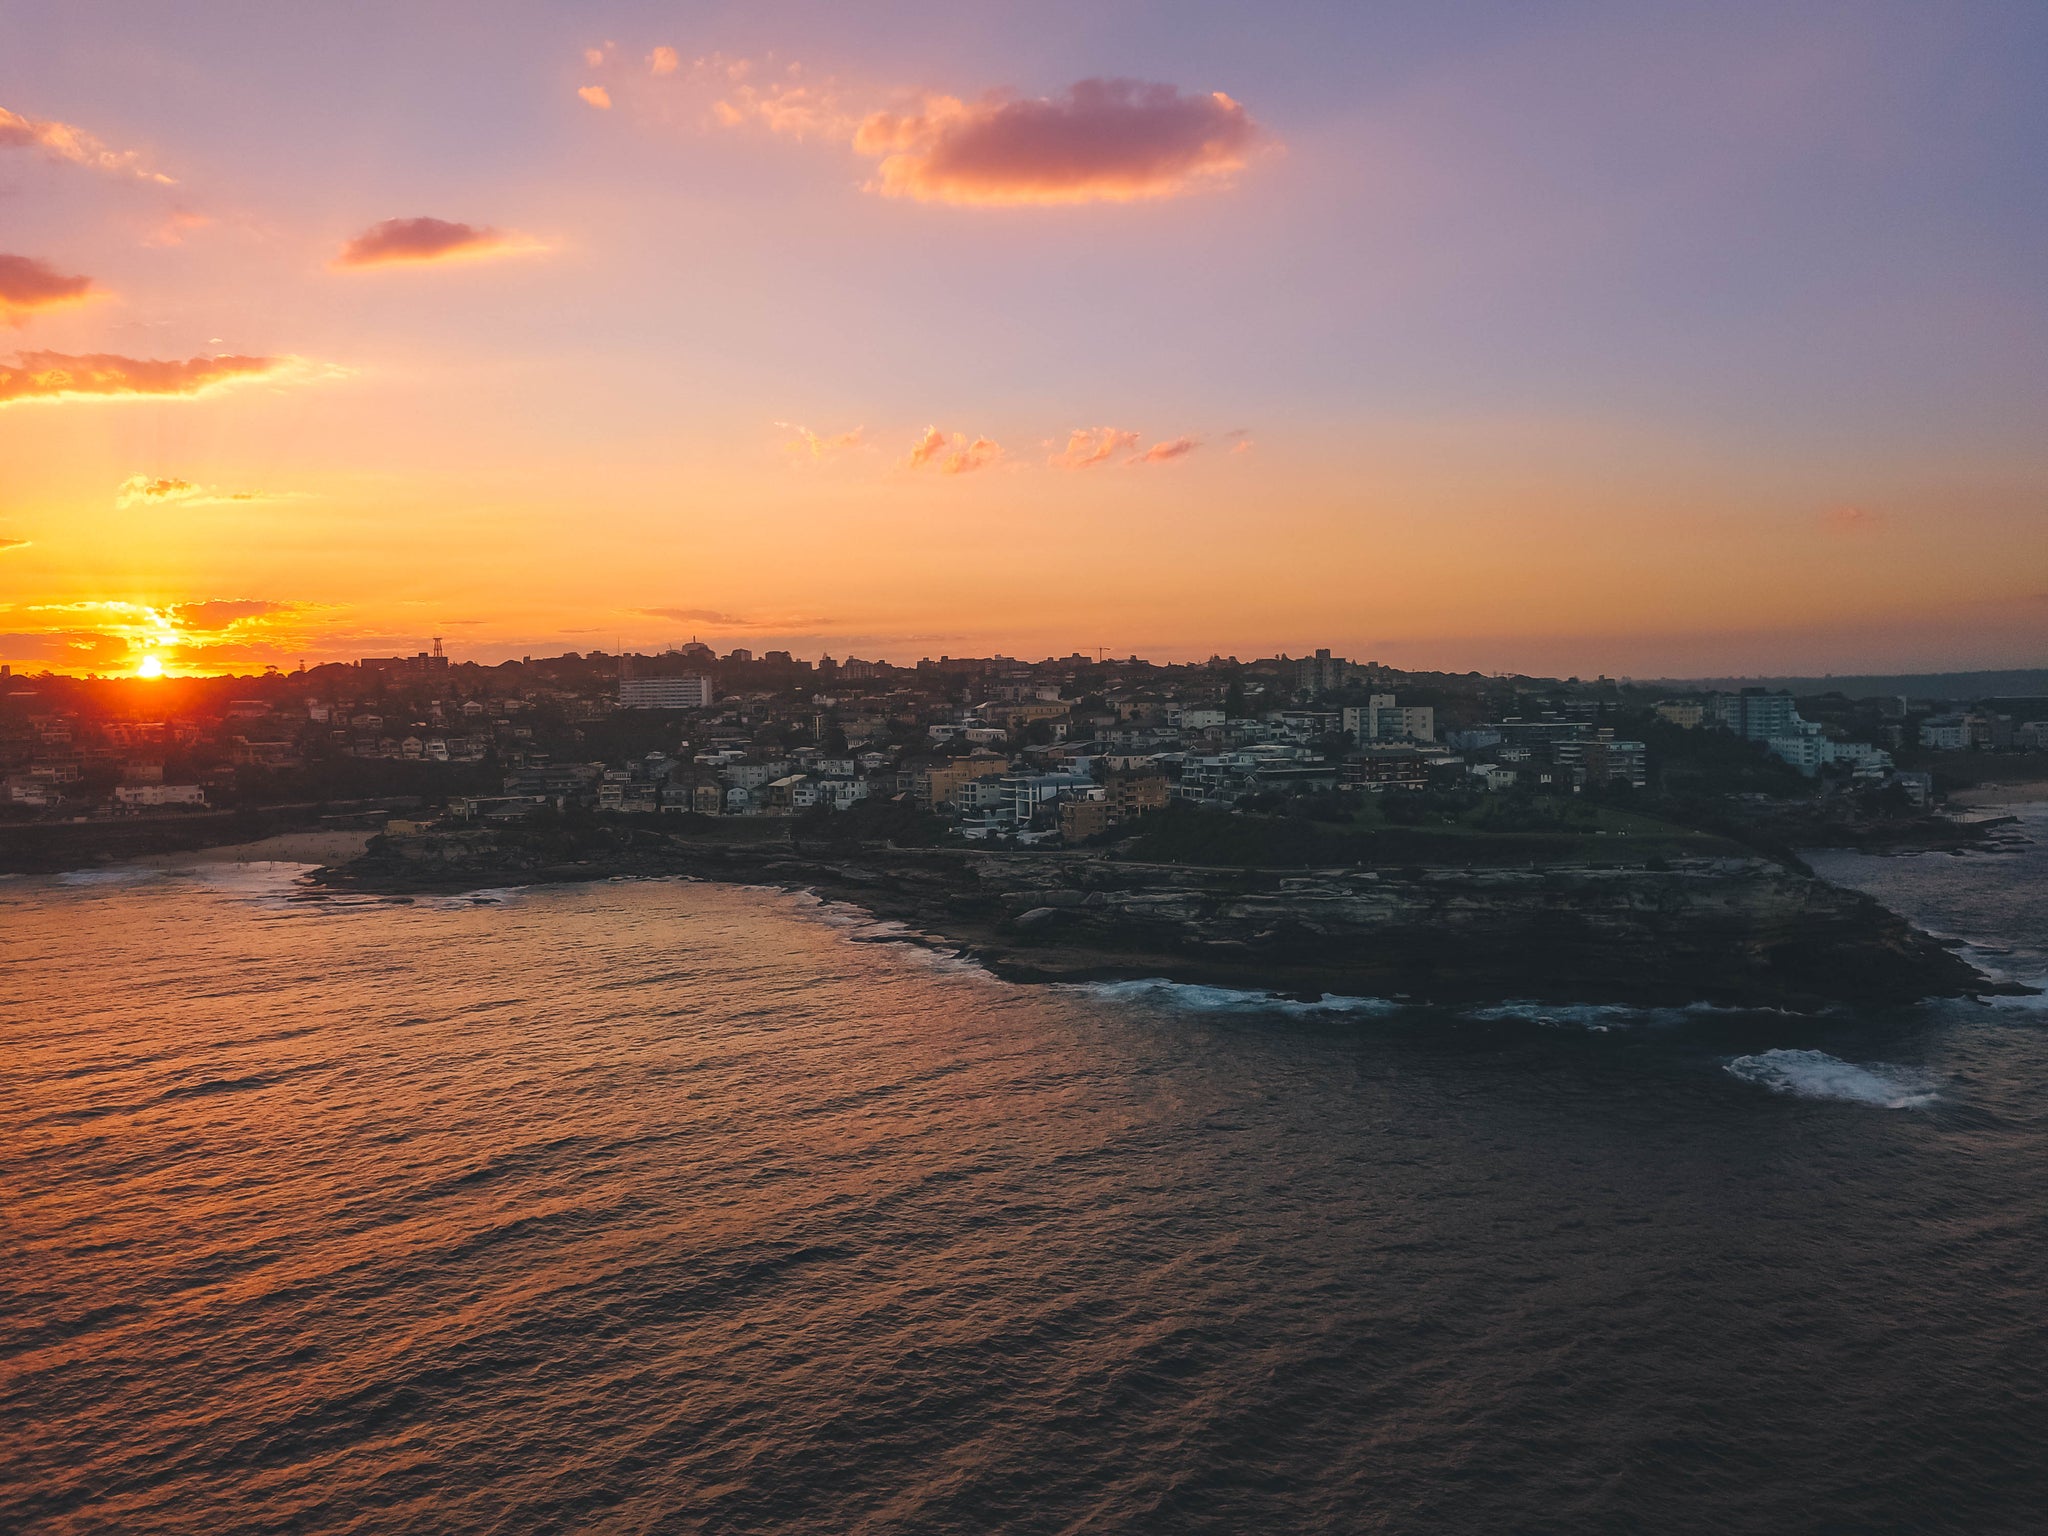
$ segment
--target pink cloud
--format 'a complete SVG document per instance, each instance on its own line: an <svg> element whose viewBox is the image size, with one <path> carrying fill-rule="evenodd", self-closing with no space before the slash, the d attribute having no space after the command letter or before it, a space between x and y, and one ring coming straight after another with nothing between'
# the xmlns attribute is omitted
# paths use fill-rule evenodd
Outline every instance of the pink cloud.
<svg viewBox="0 0 2048 1536"><path fill-rule="evenodd" d="M673 47L658 46L648 55L647 62L650 73L657 76L675 74L680 66L680 60L677 52Z"/></svg>
<svg viewBox="0 0 2048 1536"><path fill-rule="evenodd" d="M108 354L73 355L50 352L19 353L13 367L0 365L0 406L26 401L93 397L194 396L228 384L278 373L294 360L284 358L244 356L199 357L183 360L138 359Z"/></svg>
<svg viewBox="0 0 2048 1536"><path fill-rule="evenodd" d="M139 151L114 151L86 130L54 120L33 119L0 107L0 148L19 148L41 150L47 158L110 174L129 175L159 184L173 185L172 178L142 167Z"/></svg>
<svg viewBox="0 0 2048 1536"><path fill-rule="evenodd" d="M1199 441L1186 437L1155 443L1141 455L1136 456L1131 462L1135 463L1152 464L1172 462L1185 457L1200 447Z"/></svg>
<svg viewBox="0 0 2048 1536"><path fill-rule="evenodd" d="M43 261L25 256L0 254L0 321L18 328L39 312L83 302L94 296L93 283L88 277L64 275Z"/></svg>
<svg viewBox="0 0 2048 1536"><path fill-rule="evenodd" d="M845 144L879 162L865 190L888 196L957 204L1067 204L1164 198L1226 183L1268 138L1240 104L1221 92L1184 92L1175 86L1120 79L1087 79L1052 97L1029 97L997 90L971 100L944 94L863 89L828 76L810 77L798 63L776 66L714 54L669 68L661 48L647 62L666 90L714 92L705 102L712 120L730 129L757 124L780 136Z"/></svg>
<svg viewBox="0 0 2048 1536"><path fill-rule="evenodd" d="M577 95L588 104L600 110L609 110L613 104L609 91L602 85L590 85L578 88Z"/></svg>
<svg viewBox="0 0 2048 1536"><path fill-rule="evenodd" d="M1004 453L999 444L985 437L970 438L958 433L948 434L935 427L928 427L905 462L905 467L914 470L935 466L944 475L959 475L973 472L999 461Z"/></svg>
<svg viewBox="0 0 2048 1536"><path fill-rule="evenodd" d="M1120 453L1127 453L1137 447L1139 436L1138 432L1106 427L1073 429L1065 447L1048 461L1054 467L1070 470L1088 469L1104 464Z"/></svg>
<svg viewBox="0 0 2048 1536"><path fill-rule="evenodd" d="M1260 132L1242 106L1221 92L1183 94L1175 86L1123 80L1084 80L1056 98L1025 98L996 92L972 103L948 96L930 96L914 112L872 112L859 125L853 147L881 161L868 189L888 196L960 204L1064 204L1171 197L1221 183L1244 166Z"/></svg>
<svg viewBox="0 0 2048 1536"><path fill-rule="evenodd" d="M1880 515L1866 508L1854 505L1844 504L1827 509L1823 516L1823 524L1829 531L1840 534L1852 534L1870 531L1882 522Z"/></svg>
<svg viewBox="0 0 2048 1536"><path fill-rule="evenodd" d="M143 241L145 245L153 247L173 247L182 245L187 233L210 226L215 221L209 216L178 207Z"/></svg>
<svg viewBox="0 0 2048 1536"><path fill-rule="evenodd" d="M422 216L385 220L347 242L330 265L340 270L396 264L416 264L531 252L542 248L526 235Z"/></svg>

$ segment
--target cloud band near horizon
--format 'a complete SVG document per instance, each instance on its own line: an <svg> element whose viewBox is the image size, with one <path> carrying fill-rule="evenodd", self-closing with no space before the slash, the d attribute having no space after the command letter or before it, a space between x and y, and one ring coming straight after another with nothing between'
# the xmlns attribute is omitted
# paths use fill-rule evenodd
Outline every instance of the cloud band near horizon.
<svg viewBox="0 0 2048 1536"><path fill-rule="evenodd" d="M192 397L223 386L275 374L296 360L281 357L225 356L162 360L133 358L112 354L69 354L41 351L19 353L13 366L0 365L0 407L32 400L52 401L79 398Z"/></svg>

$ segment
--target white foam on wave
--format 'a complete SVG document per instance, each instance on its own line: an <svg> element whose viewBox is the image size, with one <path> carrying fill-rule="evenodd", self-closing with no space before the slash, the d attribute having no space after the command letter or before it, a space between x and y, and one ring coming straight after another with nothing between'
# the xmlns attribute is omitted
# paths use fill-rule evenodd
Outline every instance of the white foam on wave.
<svg viewBox="0 0 2048 1536"><path fill-rule="evenodd" d="M245 862L201 864L178 868L174 872L178 877L231 893L270 894L293 888L301 877L319 867L310 863L287 861L243 861Z"/></svg>
<svg viewBox="0 0 2048 1536"><path fill-rule="evenodd" d="M991 981L999 979L979 962L898 920L878 918L856 904L823 898L808 890L789 893L793 904L804 910L802 915L840 931L850 942L898 946L906 957L931 970L944 974L965 975Z"/></svg>
<svg viewBox="0 0 2048 1536"><path fill-rule="evenodd" d="M2048 976L2040 975L2003 977L2036 990L2024 995L2003 995L1984 998L1985 1002L1995 1009L2028 1013L2048 1013Z"/></svg>
<svg viewBox="0 0 2048 1536"><path fill-rule="evenodd" d="M967 976L991 982L999 982L999 978L980 962L953 949L906 941L903 950L904 955L916 963L941 974Z"/></svg>
<svg viewBox="0 0 2048 1536"><path fill-rule="evenodd" d="M415 907L426 910L447 911L466 910L478 907L491 907L508 905L527 894L527 887L498 887L477 889L448 895L419 897L412 903Z"/></svg>
<svg viewBox="0 0 2048 1536"><path fill-rule="evenodd" d="M1062 988L1108 1002L1149 1004L1194 1011L1236 1013L1278 1013L1301 1017L1332 1014L1359 1015L1393 1014L1408 1006L1392 999L1328 995L1309 1002L1270 991L1175 982L1160 977L1134 980L1059 984Z"/></svg>
<svg viewBox="0 0 2048 1536"><path fill-rule="evenodd" d="M1922 1108L1934 1102L1938 1096L1934 1076L1920 1069L1884 1063L1854 1064L1820 1051L1805 1049L1773 1049L1761 1053L1736 1057L1725 1066L1730 1074L1776 1093L1808 1099L1851 1103L1886 1109Z"/></svg>
<svg viewBox="0 0 2048 1536"><path fill-rule="evenodd" d="M1678 1006L1653 1007L1629 1004L1555 1004L1532 1000L1510 1000L1497 1004L1461 1009L1461 1017L1480 1022L1521 1021L1552 1028L1575 1028L1597 1033L1645 1025L1674 1025L1697 1019L1764 1013L1787 1014L1787 1010L1736 1006L1700 1001Z"/></svg>
<svg viewBox="0 0 2048 1536"><path fill-rule="evenodd" d="M1635 1025L1650 1020L1657 1011L1625 1005L1605 1004L1548 1004L1533 1000L1510 1000L1499 1004L1464 1009L1461 1016L1479 1022L1519 1021L1555 1028L1576 1028L1598 1033Z"/></svg>
<svg viewBox="0 0 2048 1536"><path fill-rule="evenodd" d="M140 866L114 866L110 867L68 871L57 874L54 878L55 884L73 887L94 887L129 884L162 878L166 871L152 867Z"/></svg>
<svg viewBox="0 0 2048 1536"><path fill-rule="evenodd" d="M833 927L858 933L885 936L908 934L908 927L899 921L878 918L856 904L820 898L809 892L798 892L795 898L810 898L797 903L808 908L806 915Z"/></svg>

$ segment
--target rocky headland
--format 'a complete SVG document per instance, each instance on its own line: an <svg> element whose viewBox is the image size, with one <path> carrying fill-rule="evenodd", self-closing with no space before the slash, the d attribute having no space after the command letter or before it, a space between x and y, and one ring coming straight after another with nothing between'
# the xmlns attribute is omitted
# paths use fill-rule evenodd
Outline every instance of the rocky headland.
<svg viewBox="0 0 2048 1536"><path fill-rule="evenodd" d="M785 838L732 842L634 829L541 834L509 827L374 838L362 857L317 876L325 884L396 893L630 876L674 876L813 889L967 952L1002 976L1028 982L1154 977L1297 993L1388 996L1451 1002L1521 999L1659 1005L1698 1002L1811 1010L1838 1004L1879 1006L1998 990L1956 954L1869 898L1768 859L1724 857L1644 864L1301 869L1206 868L1129 862L1090 852L806 847Z"/></svg>

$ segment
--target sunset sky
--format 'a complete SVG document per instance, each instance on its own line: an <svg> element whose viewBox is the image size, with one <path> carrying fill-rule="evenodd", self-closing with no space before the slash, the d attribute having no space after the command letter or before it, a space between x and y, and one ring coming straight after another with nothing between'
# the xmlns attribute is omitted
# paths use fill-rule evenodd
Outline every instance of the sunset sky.
<svg viewBox="0 0 2048 1536"><path fill-rule="evenodd" d="M1164 659L1316 648L1400 665L1639 675L2048 665L2048 5L2010 4L1074 4L186 3L0 0L0 659L20 670L239 670L423 649L436 633L459 659L707 640L816 655L1058 654L1097 646Z"/></svg>

